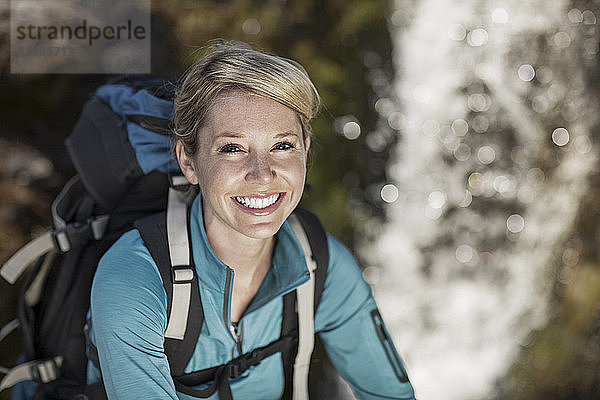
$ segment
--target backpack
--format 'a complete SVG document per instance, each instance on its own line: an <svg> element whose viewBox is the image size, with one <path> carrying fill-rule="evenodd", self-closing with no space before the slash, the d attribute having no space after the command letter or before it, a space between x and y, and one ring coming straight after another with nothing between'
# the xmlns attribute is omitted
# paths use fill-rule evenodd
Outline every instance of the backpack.
<svg viewBox="0 0 600 400"><path fill-rule="evenodd" d="M317 218L306 210L296 209L289 220L302 245L315 277L284 298L284 319L281 338L269 345L239 357L224 365L186 375L183 371L192 354L204 319L197 281L188 251L187 262L171 262L169 252L173 245L189 250L185 229L176 238L168 233L168 214L185 220L188 206L198 190L182 182L177 163L172 159L170 131L175 84L160 78L146 77L133 79L122 78L101 86L84 106L81 116L65 144L78 174L68 182L51 206L55 228L30 242L12 256L0 270L0 275L13 284L29 264L34 263L23 285L17 308L17 318L0 330L0 341L18 327L22 341L22 363L11 369L1 368L5 375L0 384L0 390L28 380L38 384L19 388L34 391L33 399L107 398L102 383L86 386L86 370L88 358L94 362L94 348L86 355L86 339L84 334L91 284L99 259L124 232L136 227L160 270L168 300L168 327L165 333L165 348L177 390L199 397L207 397L218 390L221 399L231 398L228 381L272 354L282 352L286 380L284 398L308 398L306 382L314 344L313 317L324 286L329 258L325 233ZM190 387L211 380L211 386L202 393Z"/></svg>

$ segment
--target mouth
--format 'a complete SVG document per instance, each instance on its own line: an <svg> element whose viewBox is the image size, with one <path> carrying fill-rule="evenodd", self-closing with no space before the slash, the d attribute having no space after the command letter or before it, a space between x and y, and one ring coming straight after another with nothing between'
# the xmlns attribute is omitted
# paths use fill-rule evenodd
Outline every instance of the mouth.
<svg viewBox="0 0 600 400"><path fill-rule="evenodd" d="M267 215L275 211L280 205L282 200L285 196L285 192L279 192L281 193L259 194L254 194L247 196L236 196L231 198L237 206L241 208L244 212L255 215Z"/></svg>

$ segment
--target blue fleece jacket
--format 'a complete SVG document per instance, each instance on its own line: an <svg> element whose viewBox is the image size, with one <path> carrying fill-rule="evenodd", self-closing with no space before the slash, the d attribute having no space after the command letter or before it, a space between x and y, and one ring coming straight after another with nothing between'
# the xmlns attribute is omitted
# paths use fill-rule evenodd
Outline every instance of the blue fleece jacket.
<svg viewBox="0 0 600 400"><path fill-rule="evenodd" d="M160 273L136 229L123 235L103 257L96 273L92 289L90 313L90 339L97 348L105 386L110 399L192 399L192 397L176 392L163 348L164 334L167 323L167 301ZM307 268L301 246L286 221L278 233L272 266L255 297L239 323L241 346L232 335L229 306L232 286L226 279L235 279L233 271L219 260L209 245L203 225L201 199L199 195L192 205L190 226L194 260L198 275L205 318L200 337L185 372L191 372L223 364L243 353L268 344L280 337L284 294L298 287L307 280ZM319 333L332 362L359 399L414 399L412 384L399 380L405 374L401 359L393 346L381 340L383 327L375 325L371 312L377 308L371 291L351 253L335 239L328 235L330 262L324 290L315 318L315 330ZM237 399L277 399L281 397L284 381L281 355L270 356L231 382L232 396ZM98 382L100 373L90 362L88 366L88 383Z"/></svg>

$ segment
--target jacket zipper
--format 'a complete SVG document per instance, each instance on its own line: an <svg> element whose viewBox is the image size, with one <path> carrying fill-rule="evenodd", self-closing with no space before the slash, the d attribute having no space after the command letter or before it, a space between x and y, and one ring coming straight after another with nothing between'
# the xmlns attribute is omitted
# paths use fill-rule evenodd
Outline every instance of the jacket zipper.
<svg viewBox="0 0 600 400"><path fill-rule="evenodd" d="M386 355L399 381L404 383L409 381L409 380L403 365L396 352L392 341L386 329L382 318L377 308L371 312L372 321L378 337Z"/></svg>
<svg viewBox="0 0 600 400"><path fill-rule="evenodd" d="M231 336L235 342L235 346L232 350L232 358L236 358L235 352L237 348L238 355L242 355L242 342L243 336L242 331L243 325L240 320L239 326L232 323L231 318L231 306L230 304L232 287L233 283L234 275L233 271L228 267L226 277L225 297L223 315L226 326Z"/></svg>

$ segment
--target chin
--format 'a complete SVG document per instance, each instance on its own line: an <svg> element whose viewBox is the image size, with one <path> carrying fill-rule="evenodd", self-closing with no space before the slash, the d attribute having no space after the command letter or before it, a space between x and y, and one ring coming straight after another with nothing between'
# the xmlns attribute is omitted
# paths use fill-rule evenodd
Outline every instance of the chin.
<svg viewBox="0 0 600 400"><path fill-rule="evenodd" d="M266 239L271 238L276 235L286 219L284 219L276 222L274 221L270 222L258 223L252 224L247 230L244 234L250 238L259 239Z"/></svg>

